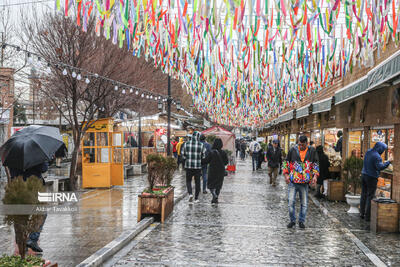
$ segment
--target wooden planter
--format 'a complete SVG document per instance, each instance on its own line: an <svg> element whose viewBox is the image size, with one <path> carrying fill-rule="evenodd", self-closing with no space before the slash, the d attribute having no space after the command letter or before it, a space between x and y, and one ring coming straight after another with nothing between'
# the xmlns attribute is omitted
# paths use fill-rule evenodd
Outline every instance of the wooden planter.
<svg viewBox="0 0 400 267"><path fill-rule="evenodd" d="M371 230L376 233L382 232L391 233L399 232L399 203L379 203L372 199L371 208Z"/></svg>
<svg viewBox="0 0 400 267"><path fill-rule="evenodd" d="M329 172L335 173L340 172L341 172L341 167L339 166L333 166L329 167Z"/></svg>
<svg viewBox="0 0 400 267"><path fill-rule="evenodd" d="M174 204L174 188L170 187L169 191L164 195L142 194L138 196L138 223L144 216L155 216L156 218L160 218L161 223L164 223L165 220L173 210Z"/></svg>
<svg viewBox="0 0 400 267"><path fill-rule="evenodd" d="M330 180L328 182L328 200L333 201L345 201L345 194L344 181Z"/></svg>

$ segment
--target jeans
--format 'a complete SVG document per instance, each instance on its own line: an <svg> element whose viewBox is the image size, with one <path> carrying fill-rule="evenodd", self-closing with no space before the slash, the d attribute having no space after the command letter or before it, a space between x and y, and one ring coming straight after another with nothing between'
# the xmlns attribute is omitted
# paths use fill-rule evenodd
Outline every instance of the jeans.
<svg viewBox="0 0 400 267"><path fill-rule="evenodd" d="M205 192L207 188L207 175L208 165L204 165L203 167L202 165L202 172L203 188L203 192Z"/></svg>
<svg viewBox="0 0 400 267"><path fill-rule="evenodd" d="M27 242L30 243L34 243L38 242L40 235L40 234L42 230L47 217L47 214L46 214L40 219L42 219L41 226L40 224L39 231L37 232L33 232L29 234L29 237Z"/></svg>
<svg viewBox="0 0 400 267"><path fill-rule="evenodd" d="M370 219L371 207L371 201L375 196L375 191L376 193L378 179L373 177L368 176L364 174L361 177L361 184L362 190L361 194L360 207L360 211L361 215L364 215L366 219Z"/></svg>
<svg viewBox="0 0 400 267"><path fill-rule="evenodd" d="M187 169L186 172L186 182L187 188L189 195L192 195L192 179L194 176L195 180L195 199L198 199L201 187L200 182L201 173L201 169Z"/></svg>
<svg viewBox="0 0 400 267"><path fill-rule="evenodd" d="M178 156L178 153L177 152L173 152L174 159L175 157L177 160Z"/></svg>
<svg viewBox="0 0 400 267"><path fill-rule="evenodd" d="M292 222L296 222L296 214L295 210L296 198L297 191L299 194L300 199L301 203L301 206L299 216L299 222L303 222L304 223L306 218L308 201L308 184L300 184L290 183L288 187L288 202L290 221Z"/></svg>
<svg viewBox="0 0 400 267"><path fill-rule="evenodd" d="M252 155L252 165L253 171L257 169L259 154L258 152L253 152Z"/></svg>

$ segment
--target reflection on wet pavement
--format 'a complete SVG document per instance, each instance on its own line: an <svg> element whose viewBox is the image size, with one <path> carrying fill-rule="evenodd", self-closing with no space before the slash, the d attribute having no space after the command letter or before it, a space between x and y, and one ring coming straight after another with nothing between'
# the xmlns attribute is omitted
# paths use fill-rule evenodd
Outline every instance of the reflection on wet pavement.
<svg viewBox="0 0 400 267"><path fill-rule="evenodd" d="M237 174L226 177L220 198L220 203L216 206L210 204L211 195L201 195L201 202L190 206L185 199L178 204L172 217L167 220L166 224L157 227L132 249L127 255L117 262L115 266L151 265L158 266L173 266L177 265L190 266L202 265L211 266L252 266L256 265L295 266L374 266L358 247L341 230L340 225L336 224L325 215L310 200L305 230L295 229L287 229L288 215L286 186L281 175L278 187L274 188L269 185L266 171L251 172L250 162L239 162Z"/></svg>
<svg viewBox="0 0 400 267"><path fill-rule="evenodd" d="M40 245L44 252L43 258L56 262L61 266L74 266L82 261L120 235L122 232L131 228L137 223L137 196L147 185L146 176L136 176L125 179L125 186L116 186L110 189L94 189L84 192L80 192L78 205L78 212L69 214L49 214L40 238ZM0 227L0 235L5 242L0 242L0 254L6 253L9 254L13 253L13 230L8 226ZM172 183L176 187L175 196L179 196L185 188L183 179L181 173L178 173Z"/></svg>

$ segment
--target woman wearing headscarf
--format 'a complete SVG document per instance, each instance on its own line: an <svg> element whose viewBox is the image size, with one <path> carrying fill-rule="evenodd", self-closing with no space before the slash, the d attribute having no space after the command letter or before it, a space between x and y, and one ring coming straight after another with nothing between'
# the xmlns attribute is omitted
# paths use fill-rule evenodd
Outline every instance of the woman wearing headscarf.
<svg viewBox="0 0 400 267"><path fill-rule="evenodd" d="M324 153L323 146L319 145L316 149L318 155L319 161L320 175L318 176L315 196L320 199L323 195L320 191L323 184L323 181L329 179L330 175L329 170L330 164L328 156Z"/></svg>
<svg viewBox="0 0 400 267"><path fill-rule="evenodd" d="M225 167L228 163L228 158L226 153L222 150L223 144L222 140L220 138L216 138L211 149L211 152L207 154L206 158L202 160L202 164L209 164L208 177L207 185L213 197L211 203L218 203L218 197L223 184L225 173Z"/></svg>

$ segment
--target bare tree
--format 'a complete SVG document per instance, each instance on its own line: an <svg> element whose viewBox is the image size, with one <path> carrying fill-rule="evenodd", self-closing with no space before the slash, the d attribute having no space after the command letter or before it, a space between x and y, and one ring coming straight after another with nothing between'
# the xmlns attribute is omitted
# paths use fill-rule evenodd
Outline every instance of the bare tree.
<svg viewBox="0 0 400 267"><path fill-rule="evenodd" d="M70 177L72 189L76 189L76 172L77 162L81 141L87 130L92 125L83 123L96 120L99 116L111 116L123 108L137 110L137 100L140 95L136 95L136 90L131 92L130 88L119 88L115 90L115 84L98 76L104 76L120 82L149 90L156 94L166 94L167 77L145 60L134 57L126 48L121 49L102 37L96 37L94 33L96 25L94 20L88 22L86 33L80 30L72 19L57 15L49 12L38 18L29 21L25 21L23 26L26 42L44 60L51 63L49 67L51 71L41 76L41 91L43 95L51 100L71 127L73 135L74 150L72 154ZM87 73L72 69L68 65L100 75L87 77L90 81L86 82ZM146 110L157 110L156 101L149 102L146 106ZM175 81L176 95L182 95L182 88ZM79 73L82 77L79 81L76 77ZM72 75L73 70L77 73Z"/></svg>

